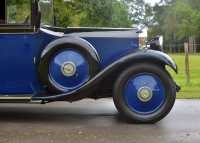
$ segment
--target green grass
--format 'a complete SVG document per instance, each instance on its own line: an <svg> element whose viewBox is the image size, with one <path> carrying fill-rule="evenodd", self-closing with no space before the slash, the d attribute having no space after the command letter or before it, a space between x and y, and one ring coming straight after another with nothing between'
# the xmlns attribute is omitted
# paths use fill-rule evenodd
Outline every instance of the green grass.
<svg viewBox="0 0 200 143"><path fill-rule="evenodd" d="M178 67L178 74L175 73L171 68L167 67L167 69L170 73L175 81L179 84L181 85L181 91L177 94L177 98L189 98L187 99L194 98L200 98L200 54L189 54L189 58L190 76L190 81L187 85L186 82L185 64L185 54L168 54L176 63Z"/></svg>

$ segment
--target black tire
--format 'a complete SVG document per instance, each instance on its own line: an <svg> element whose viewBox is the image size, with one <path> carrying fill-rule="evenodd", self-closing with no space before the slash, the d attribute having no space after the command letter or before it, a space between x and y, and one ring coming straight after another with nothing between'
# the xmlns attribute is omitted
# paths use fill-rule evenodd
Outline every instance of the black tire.
<svg viewBox="0 0 200 143"><path fill-rule="evenodd" d="M113 93L113 97L114 103L117 109L122 116L123 117L127 119L133 123L154 123L160 120L166 116L169 113L173 106L175 101L176 95L175 84L172 78L168 72L164 68L152 63L139 63L129 67L122 72L117 79L115 83ZM126 101L125 98L125 88L129 80L133 77L142 73L147 73L157 77L163 84L165 89L165 97L161 106L157 110L152 112L153 113L143 114L139 113L133 110L128 106ZM134 95L132 96L137 96L135 95Z"/></svg>

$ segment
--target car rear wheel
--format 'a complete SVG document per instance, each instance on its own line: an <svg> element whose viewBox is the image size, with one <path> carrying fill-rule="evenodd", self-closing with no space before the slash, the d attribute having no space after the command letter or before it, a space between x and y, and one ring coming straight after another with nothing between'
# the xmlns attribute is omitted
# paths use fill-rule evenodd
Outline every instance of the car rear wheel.
<svg viewBox="0 0 200 143"><path fill-rule="evenodd" d="M113 97L114 102L116 107L121 115L126 118L130 121L134 123L154 123L160 120L166 116L170 111L174 105L176 93L175 90L175 85L173 80L168 72L163 68L154 64L150 63L140 63L131 66L124 70L117 79L114 86Z"/></svg>

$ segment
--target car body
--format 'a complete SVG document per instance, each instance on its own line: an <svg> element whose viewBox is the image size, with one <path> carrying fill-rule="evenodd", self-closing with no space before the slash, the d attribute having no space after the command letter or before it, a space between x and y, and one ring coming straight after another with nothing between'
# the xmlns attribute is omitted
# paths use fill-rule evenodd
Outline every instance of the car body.
<svg viewBox="0 0 200 143"><path fill-rule="evenodd" d="M16 3L15 0L3 0L0 5L1 12L0 19L0 63L1 67L0 74L0 98L2 102L17 101L31 102L35 100L40 100L44 103L59 101L67 101L72 102L87 98L97 99L102 98L113 97L115 105L120 113L126 118L135 123L153 123L161 119L166 116L173 106L175 100L176 92L181 89L174 81L165 68L166 65L170 67L178 74L178 69L174 61L167 55L162 52L160 40L162 40L162 36L156 36L149 41L150 48L146 47L142 49L139 48L139 30L134 28L98 28L76 27L59 28L54 25L55 21L53 14L53 0L24 0L24 3ZM19 11L23 11L25 16L19 15Z"/></svg>

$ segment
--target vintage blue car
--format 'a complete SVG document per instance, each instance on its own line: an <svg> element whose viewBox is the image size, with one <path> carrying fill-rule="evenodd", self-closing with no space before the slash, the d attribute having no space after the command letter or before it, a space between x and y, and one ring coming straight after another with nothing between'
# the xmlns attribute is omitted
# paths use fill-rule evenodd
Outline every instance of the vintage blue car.
<svg viewBox="0 0 200 143"><path fill-rule="evenodd" d="M164 66L169 66L178 74L178 68L174 61L167 55L162 52L162 36L156 36L149 41L146 48L139 49L139 30L132 28L75 28L71 27L63 28L59 28L55 26L56 20L53 11L53 4L52 0L24 0L20 2L16 0L0 0L0 43L0 102L30 102L36 100L46 103L57 101L67 101L72 102L87 98L97 99L102 98L113 97L116 107L121 115L133 123L154 123L165 117L171 110L175 102L176 94L180 89Z"/></svg>

